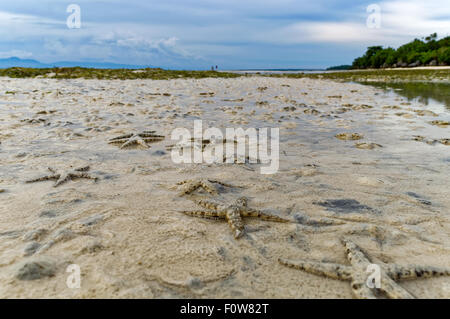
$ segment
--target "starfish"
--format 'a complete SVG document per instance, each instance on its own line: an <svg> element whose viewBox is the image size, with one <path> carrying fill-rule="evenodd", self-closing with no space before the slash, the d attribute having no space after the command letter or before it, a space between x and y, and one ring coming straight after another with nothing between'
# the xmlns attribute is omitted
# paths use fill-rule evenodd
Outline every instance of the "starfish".
<svg viewBox="0 0 450 319"><path fill-rule="evenodd" d="M113 138L109 140L109 144L121 144L120 148L123 149L129 146L135 145L139 145L145 148L149 148L147 143L161 141L166 137L160 135L156 135L154 131L144 131L141 133L132 133L123 135Z"/></svg>
<svg viewBox="0 0 450 319"><path fill-rule="evenodd" d="M208 145L212 142L210 139L202 139L190 138L190 140L186 142L180 142L174 145L170 145L166 146L166 150L172 151L173 149L178 150L189 148L201 150L202 153Z"/></svg>
<svg viewBox="0 0 450 319"><path fill-rule="evenodd" d="M339 264L309 261L304 260L294 261L279 258L280 263L286 266L302 270L314 274L345 281L350 281L353 294L360 299L376 299L375 291L366 284L368 277L368 266L373 264L364 253L356 244L349 240L341 240L346 248L347 257L351 265L349 266ZM450 269L443 269L427 266L410 265L406 266L402 266L394 264L388 264L386 265L380 265L381 270L380 287L378 289L385 293L388 297L397 299L399 298L408 299L415 298L410 293L396 283L396 280L425 278L450 275Z"/></svg>
<svg viewBox="0 0 450 319"><path fill-rule="evenodd" d="M48 169L52 174L26 181L26 183L31 183L50 180L56 180L54 187L57 187L66 182L72 180L81 178L90 179L97 181L98 179L97 177L93 177L86 173L90 168L89 166L82 167L73 169L66 171L57 171L49 167Z"/></svg>
<svg viewBox="0 0 450 319"><path fill-rule="evenodd" d="M202 188L209 193L214 195L218 195L219 191L219 187L213 184L218 184L222 186L229 187L233 187L235 186L225 183L221 182L217 180L207 179L198 179L196 180L188 180L182 181L177 183L177 185L183 185L182 190L179 195L182 196L188 194L190 194L196 190L200 188Z"/></svg>
<svg viewBox="0 0 450 319"><path fill-rule="evenodd" d="M244 232L244 228L243 217L255 217L270 221L279 222L290 222L292 221L273 215L267 214L261 211L249 208L247 198L241 197L230 205L225 205L210 201L202 200L193 200L199 205L209 210L205 211L182 211L185 215L207 218L218 219L226 219L233 232L235 239L240 238Z"/></svg>

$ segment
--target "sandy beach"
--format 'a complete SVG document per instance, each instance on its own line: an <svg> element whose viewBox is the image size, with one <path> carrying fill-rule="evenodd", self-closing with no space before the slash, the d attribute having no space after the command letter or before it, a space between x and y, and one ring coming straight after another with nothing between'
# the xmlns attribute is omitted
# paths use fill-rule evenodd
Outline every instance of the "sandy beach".
<svg viewBox="0 0 450 319"><path fill-rule="evenodd" d="M450 110L443 105L410 101L399 95L366 85L304 78L243 77L231 79L117 80L0 79L0 298L354 298L349 283L312 274L280 264L280 258L349 264L341 238L349 238L368 254L375 264L414 264L445 268L450 266L450 178ZM203 128L280 128L279 171L270 175L261 174L259 163L232 164L220 163L175 164L171 157L171 133L176 127L193 130L194 120L203 120ZM248 206L290 221L285 223L245 217L245 233L237 240L226 221L198 218L180 212L200 210L195 200L202 199L230 205L243 196L248 199ZM450 276L398 282L403 288L417 298L450 298ZM125 134L138 134L145 131L165 137L148 143L149 148L110 144L110 140ZM26 181L79 168L83 176L54 187L56 181ZM183 185L176 185L187 180L211 180L217 193L200 188L183 195ZM66 267L72 264L80 265L81 289L68 288Z"/></svg>

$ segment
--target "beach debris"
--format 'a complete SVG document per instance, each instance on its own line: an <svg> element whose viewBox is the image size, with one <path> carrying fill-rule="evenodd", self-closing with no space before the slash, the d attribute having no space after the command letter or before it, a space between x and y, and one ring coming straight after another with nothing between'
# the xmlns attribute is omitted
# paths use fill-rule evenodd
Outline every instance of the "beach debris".
<svg viewBox="0 0 450 319"><path fill-rule="evenodd" d="M426 278L450 275L450 269L444 269L428 266L423 266L413 265L403 266L395 264L391 264L377 265L381 268L380 279L380 285L377 289L376 283L370 282L374 288L370 288L367 283L369 280L367 269L373 264L359 246L347 239L343 239L342 242L345 247L350 266L340 264L302 260L293 261L291 260L280 258L279 262L283 265L317 275L345 281L350 281L352 291L355 297L359 299L376 299L377 295L380 291L385 293L388 297L396 299L402 298L407 300L415 297L395 282L399 280L409 279Z"/></svg>
<svg viewBox="0 0 450 319"><path fill-rule="evenodd" d="M209 193L213 195L218 195L218 194L222 187L226 187L233 188L234 186L217 180L209 179L191 179L189 180L185 180L177 183L177 185L182 185L182 189L179 195L181 196L193 193L196 189L202 188Z"/></svg>
<svg viewBox="0 0 450 319"><path fill-rule="evenodd" d="M182 211L182 213L190 216L214 219L225 219L231 228L235 239L240 238L244 232L244 228L243 217L251 217L260 218L264 220L278 222L291 222L291 221L278 216L266 213L258 210L252 209L248 207L248 199L245 197L239 197L236 201L229 205L220 204L215 202L204 200L192 200L198 205L209 210L199 211Z"/></svg>
<svg viewBox="0 0 450 319"><path fill-rule="evenodd" d="M362 135L358 133L341 133L336 135L335 136L335 137L341 140L359 140L363 138L363 135Z"/></svg>
<svg viewBox="0 0 450 319"><path fill-rule="evenodd" d="M26 181L26 183L32 183L51 180L56 180L55 184L52 186L57 187L65 183L70 180L80 179L82 178L86 179L90 179L96 181L99 179L86 173L90 169L89 165L84 167L81 167L64 171L62 170L56 170L50 167L47 168L52 174L29 180Z"/></svg>
<svg viewBox="0 0 450 319"><path fill-rule="evenodd" d="M164 136L155 134L156 131L144 131L140 133L131 133L123 135L110 139L108 143L111 144L121 144L120 149L126 148L130 146L137 146L135 145L141 146L146 149L150 147L148 143L161 141L166 137Z"/></svg>

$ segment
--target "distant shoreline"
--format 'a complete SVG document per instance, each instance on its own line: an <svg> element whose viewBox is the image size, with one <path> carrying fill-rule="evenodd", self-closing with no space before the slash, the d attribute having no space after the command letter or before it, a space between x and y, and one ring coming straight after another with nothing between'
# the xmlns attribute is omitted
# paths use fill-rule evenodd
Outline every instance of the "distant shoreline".
<svg viewBox="0 0 450 319"><path fill-rule="evenodd" d="M388 68L377 68L359 69L339 70L329 70L327 71L340 72L352 72L363 71L361 72L368 71L373 71L394 70L394 71L401 70L443 70L450 69L450 66L420 66L416 67L408 67Z"/></svg>
<svg viewBox="0 0 450 319"><path fill-rule="evenodd" d="M155 80L184 79L217 78L262 77L299 78L324 79L355 82L377 81L386 82L390 81L397 82L443 82L450 83L450 67L446 66L431 66L429 67L423 67L392 69L364 69L348 70L274 71L267 70L263 71L189 71L166 70L157 68L139 69L116 69L60 68L39 69L27 68L18 68L0 69L0 76L4 76L12 78L37 78L60 79L70 79L79 78L104 80L117 80L150 79Z"/></svg>
<svg viewBox="0 0 450 319"><path fill-rule="evenodd" d="M330 73L353 72L361 72L384 71L392 71L403 70L407 71L416 70L445 70L450 69L450 66L421 66L419 67L391 68L367 69L353 69L343 70L335 69L337 70L317 69L250 69L228 70L218 70L218 72L226 72L240 74L244 74L246 73L251 74L255 74L259 73L264 74L284 74L315 73Z"/></svg>

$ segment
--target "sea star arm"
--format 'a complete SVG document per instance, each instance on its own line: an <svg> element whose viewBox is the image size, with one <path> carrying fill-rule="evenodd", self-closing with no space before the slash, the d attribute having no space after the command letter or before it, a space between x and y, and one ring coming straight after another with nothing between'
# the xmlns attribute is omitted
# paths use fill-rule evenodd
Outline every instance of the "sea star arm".
<svg viewBox="0 0 450 319"><path fill-rule="evenodd" d="M111 140L107 143L112 144L122 144L126 143L127 139L114 139L112 140Z"/></svg>
<svg viewBox="0 0 450 319"><path fill-rule="evenodd" d="M209 182L218 184L226 187L233 188L234 186L230 184L226 183L216 180L209 180Z"/></svg>
<svg viewBox="0 0 450 319"><path fill-rule="evenodd" d="M155 136L156 131L143 131L143 132L138 134L139 136L144 137L148 137Z"/></svg>
<svg viewBox="0 0 450 319"><path fill-rule="evenodd" d="M59 174L55 174L53 175L48 175L44 176L29 180L26 181L26 183L32 183L44 181L53 180L57 180L61 177L60 176Z"/></svg>
<svg viewBox="0 0 450 319"><path fill-rule="evenodd" d="M90 175L86 173L82 172L77 174L72 174L72 177L75 178L79 178L88 179L96 181L98 180L98 178Z"/></svg>
<svg viewBox="0 0 450 319"><path fill-rule="evenodd" d="M242 216L247 217L255 217L260 218L264 220L278 222L291 222L288 220L275 215L268 214L258 210L246 208L244 206L244 209L242 209Z"/></svg>
<svg viewBox="0 0 450 319"><path fill-rule="evenodd" d="M366 269L367 265L371 264L371 262L365 255L357 245L351 241L346 239L343 239L342 241L346 249L347 257L351 264L355 267L362 269Z"/></svg>
<svg viewBox="0 0 450 319"><path fill-rule="evenodd" d="M301 270L314 274L341 280L351 280L351 267L343 265L333 263L313 262L301 260L295 261L280 258L279 261L282 264L289 267Z"/></svg>
<svg viewBox="0 0 450 319"><path fill-rule="evenodd" d="M225 218L225 214L221 212L213 211L182 211L183 214L196 217L206 218L210 218L214 219L218 218L223 219Z"/></svg>
<svg viewBox="0 0 450 319"><path fill-rule="evenodd" d="M205 190L211 194L216 195L218 194L218 191L216 186L211 182L207 180L202 180L200 183L201 187L205 189Z"/></svg>
<svg viewBox="0 0 450 319"><path fill-rule="evenodd" d="M317 219L315 218L310 218L310 217L303 214L298 213L294 215L294 219L299 223L304 225L313 226L327 226L342 225L346 223L339 220L330 219L332 218L321 217Z"/></svg>
<svg viewBox="0 0 450 319"><path fill-rule="evenodd" d="M148 143L160 141L164 138L162 137L155 136L151 137L144 137L142 138L144 142Z"/></svg>
<svg viewBox="0 0 450 319"><path fill-rule="evenodd" d="M414 265L402 266L394 264L390 264L385 267L386 269L386 274L390 277L395 280L402 280L422 278L426 278L444 276L450 276L450 269L439 268L435 267Z"/></svg>
<svg viewBox="0 0 450 319"><path fill-rule="evenodd" d="M235 239L239 238L243 235L244 231L244 224L241 215L239 207L231 207L226 210L226 217L227 221L233 232Z"/></svg>
<svg viewBox="0 0 450 319"><path fill-rule="evenodd" d="M130 133L131 134L126 134L110 139L111 142L121 140L127 139L131 138L134 134Z"/></svg>
<svg viewBox="0 0 450 319"><path fill-rule="evenodd" d="M192 193L194 191L200 187L201 187L201 182L188 180L189 181L183 181L176 184L179 185L183 185L180 192L180 196Z"/></svg>
<svg viewBox="0 0 450 319"><path fill-rule="evenodd" d="M70 174L64 173L60 175L59 176L59 177L56 182L53 186L53 187L57 187L63 184L68 181L68 180L72 178L72 176Z"/></svg>
<svg viewBox="0 0 450 319"><path fill-rule="evenodd" d="M195 200L195 203L207 209L214 210L219 210L219 204L215 203L215 202L199 199L200 200Z"/></svg>
<svg viewBox="0 0 450 319"><path fill-rule="evenodd" d="M393 280L389 277L385 275L384 274L381 278L380 287L381 290L389 297L393 299L413 299L416 298L399 285Z"/></svg>
<svg viewBox="0 0 450 319"><path fill-rule="evenodd" d="M81 167L83 168L76 169L73 171L65 174L61 174L59 178L54 185L54 187L57 187L66 182L70 180L78 179L82 178L86 179L90 179L96 181L98 180L98 178L92 176L85 172L90 169L88 168L90 167Z"/></svg>

